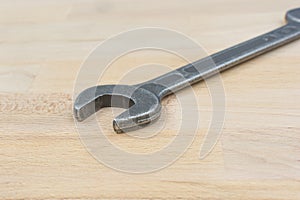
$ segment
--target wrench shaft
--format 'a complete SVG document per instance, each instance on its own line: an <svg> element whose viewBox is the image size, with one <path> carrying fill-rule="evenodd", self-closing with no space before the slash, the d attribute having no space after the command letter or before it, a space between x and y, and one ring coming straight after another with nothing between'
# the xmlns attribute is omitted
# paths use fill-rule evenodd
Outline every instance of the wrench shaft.
<svg viewBox="0 0 300 200"><path fill-rule="evenodd" d="M272 31L249 40L204 58L189 64L144 83L138 85L138 86L151 90L161 99L166 96L177 91L207 78L253 58L263 54L300 38L300 27L299 23L288 23L288 24Z"/></svg>

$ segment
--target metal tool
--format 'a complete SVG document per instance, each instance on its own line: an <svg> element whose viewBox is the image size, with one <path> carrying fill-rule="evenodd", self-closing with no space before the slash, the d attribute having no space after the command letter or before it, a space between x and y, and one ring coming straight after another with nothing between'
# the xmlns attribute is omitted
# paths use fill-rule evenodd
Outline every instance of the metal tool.
<svg viewBox="0 0 300 200"><path fill-rule="evenodd" d="M137 85L109 85L97 86L84 90L76 99L74 105L74 112L75 118L79 121L83 121L103 107L113 107L130 108L122 113L113 120L113 128L118 133L127 132L141 128L159 118L161 111L161 101L164 97L188 86L241 63L281 46L300 38L300 8L292 10L288 11L286 15L287 24L277 29L212 55L187 65L151 80ZM210 64L211 59L215 65Z"/></svg>

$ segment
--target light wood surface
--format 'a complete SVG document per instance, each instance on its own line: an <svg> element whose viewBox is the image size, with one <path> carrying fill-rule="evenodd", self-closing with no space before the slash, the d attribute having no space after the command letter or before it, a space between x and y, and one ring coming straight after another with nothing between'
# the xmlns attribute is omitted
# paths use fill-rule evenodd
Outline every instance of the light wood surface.
<svg viewBox="0 0 300 200"><path fill-rule="evenodd" d="M96 0L35 0L17 1L1 0L0 11L0 199L9 199L155 199L300 199L300 76L299 41L293 43L222 74L222 78L226 95L226 118L221 138L211 153L205 159L199 160L199 151L210 123L211 111L210 94L204 82L193 86L195 92L199 97L200 126L194 141L184 154L173 164L155 172L139 175L119 172L100 163L86 150L79 138L72 115L72 99L74 83L81 65L90 52L102 41L120 32L139 27L162 27L178 31L197 41L209 54L238 43L284 24L284 15L287 10L300 6L300 0L279 1L265 0L156 1L140 1L126 0L122 1ZM111 142L123 149L135 153L146 153L155 151L168 143L175 136L181 116L178 102L173 95L163 101L164 113L158 124L165 124L166 130L149 140L142 140L125 135L115 135L111 126L112 115L107 108L96 116L104 128L104 132ZM162 60L172 68L176 68L183 64L181 60L162 53L149 51L122 58L113 64L109 70L103 77L102 83L116 83L126 73L145 61L150 63L152 59ZM142 134L153 131L154 125L137 132ZM189 91L181 91L178 96L184 98ZM129 81L136 82L145 77L138 77ZM149 73L149 78L155 77L155 73ZM188 99L182 103L189 105Z"/></svg>

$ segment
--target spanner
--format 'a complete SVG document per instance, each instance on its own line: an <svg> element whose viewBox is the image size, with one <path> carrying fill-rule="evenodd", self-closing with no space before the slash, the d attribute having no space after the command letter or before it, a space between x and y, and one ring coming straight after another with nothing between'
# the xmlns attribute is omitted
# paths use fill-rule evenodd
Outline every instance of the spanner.
<svg viewBox="0 0 300 200"><path fill-rule="evenodd" d="M77 97L74 103L74 113L75 117L78 121L82 121L104 107L113 107L130 108L118 116L113 121L113 129L118 133L127 132L141 128L153 121L159 118L161 111L161 100L166 96L202 80L246 61L281 46L300 38L300 8L287 11L286 18L287 24L279 28L267 33L249 40L217 53L189 64L151 80L137 85L105 85L92 87L85 90ZM211 59L214 64L211 64Z"/></svg>

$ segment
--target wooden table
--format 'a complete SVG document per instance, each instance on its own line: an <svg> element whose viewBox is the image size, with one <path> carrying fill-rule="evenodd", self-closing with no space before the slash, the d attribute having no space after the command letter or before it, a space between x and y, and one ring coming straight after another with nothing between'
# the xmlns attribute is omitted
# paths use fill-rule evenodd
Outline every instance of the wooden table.
<svg viewBox="0 0 300 200"><path fill-rule="evenodd" d="M86 149L81 141L74 122L72 112L72 99L75 80L82 63L92 50L102 41L120 32L140 27L163 27L180 32L195 40L210 54L282 25L285 12L300 5L300 0L279 1L269 0L252 0L170 1L140 1L126 0L122 1L96 0L45 0L9 1L2 0L0 6L0 179L0 199L100 199L149 199L153 198L172 199L300 199L300 75L299 42L293 43L242 65L221 75L226 95L226 116L221 138L211 153L203 159L199 159L199 152L209 126L211 117L211 99L205 83L196 84L193 88L198 98L200 118L201 122L193 142L180 158L171 165L155 172L143 174L131 174L114 170L97 161ZM102 110L97 116L105 134L112 143L127 151L134 153L149 153L160 149L175 137L180 119L179 104L174 95L163 101L164 113L159 122L164 122L166 129L153 138L141 140L127 135L116 135L111 126L112 116L108 109ZM123 57L112 65L102 78L101 83L117 83L123 75L144 62L160 59L174 69L183 64L181 60L160 52L148 51ZM152 132L154 125L137 132L141 134ZM156 73L149 73L139 79L155 77ZM177 96L184 98L189 91L182 91ZM182 103L190 104L188 100Z"/></svg>

